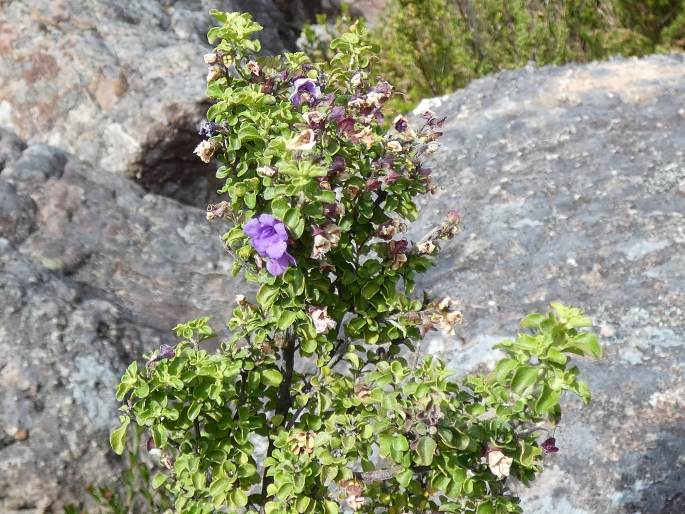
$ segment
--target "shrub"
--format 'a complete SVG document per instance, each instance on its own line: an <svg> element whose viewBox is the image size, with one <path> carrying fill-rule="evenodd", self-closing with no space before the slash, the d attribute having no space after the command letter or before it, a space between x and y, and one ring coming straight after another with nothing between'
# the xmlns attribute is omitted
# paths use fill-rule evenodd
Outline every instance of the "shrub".
<svg viewBox="0 0 685 514"><path fill-rule="evenodd" d="M530 62L540 65L591 61L619 54L630 56L684 49L685 45L685 4L680 0L652 0L645 2L630 0L569 0L562 2L551 2L547 0L389 0L382 23L372 30L372 39L380 50L380 57L372 71L385 77L406 93L405 101L394 105L406 111L424 97L441 95L465 86L472 80L489 73L522 66ZM324 50L317 38L325 42L354 21L345 13L333 24L327 24L324 16L318 18L318 27L306 26L301 40L304 48Z"/></svg>
<svg viewBox="0 0 685 514"><path fill-rule="evenodd" d="M528 315L520 324L526 332L497 346L506 354L492 373L455 379L439 358L416 355L415 343L430 330L452 331L462 320L453 299L413 295L416 274L427 270L444 242L459 232L459 216L455 211L413 245L404 235L407 223L417 218L416 197L436 190L424 158L436 150L443 120L426 111L415 128L402 115L394 118L390 129L383 128L383 106L393 96L390 83L370 80L366 70L372 54L363 28L357 24L330 44L334 56L325 63L311 63L300 53L256 59L259 43L250 37L261 28L248 14L212 12L220 24L208 33L215 50L204 57L209 67L207 95L214 100L201 131L206 138L195 151L204 162L218 157L225 200L208 208L209 221L231 220L223 240L233 257L233 270L259 286L255 300L239 295L227 326L231 333L210 352L211 340L217 336L206 317L175 326L179 342L152 352L143 366L134 361L125 372L116 393L122 404L121 425L109 437L115 452L123 451L126 431L131 422L149 433L148 447L160 455L161 470L151 481L173 498L177 513L241 512L335 514L345 507L363 513L441 512L520 513L518 498L509 490L510 477L528 484L542 469L542 453L558 450L548 432L561 420L561 397L566 390L589 402L590 394L571 361L572 355L601 356L596 336L582 329L591 323L576 309L554 304L551 313Z"/></svg>

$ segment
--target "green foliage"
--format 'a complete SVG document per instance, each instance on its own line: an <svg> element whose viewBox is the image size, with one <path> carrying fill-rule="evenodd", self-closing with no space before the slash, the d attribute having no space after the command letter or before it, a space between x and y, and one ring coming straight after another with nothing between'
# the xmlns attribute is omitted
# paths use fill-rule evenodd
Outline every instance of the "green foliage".
<svg viewBox="0 0 685 514"><path fill-rule="evenodd" d="M139 513L158 514L172 507L172 502L165 492L155 487L149 459L140 453L142 428L138 428L119 446L114 450L120 454L125 453L126 461L126 467L115 480L104 486L87 485L89 500L81 505L70 505L64 508L64 514L85 514L89 512L107 514L122 514ZM129 424L124 420L121 432L126 432Z"/></svg>
<svg viewBox="0 0 685 514"><path fill-rule="evenodd" d="M459 232L459 218L455 211L416 244L402 237L408 223L418 217L417 197L436 190L424 158L435 150L443 121L428 111L416 130L400 115L389 131L382 125L382 110L393 94L389 83L370 81L367 69L374 51L360 23L331 42L329 60L312 64L302 53L257 59L258 44L249 37L258 29L247 14L213 13L221 26L209 31L217 49L205 58L210 66L207 94L213 101L203 131L208 138L195 151L204 161L216 156L223 164L217 172L226 200L208 208L208 220L227 219L233 223L222 239L234 259L233 268L259 287L254 302L239 294L227 327L230 334L210 350L206 343L217 336L206 317L175 326L178 343L151 353L144 367L132 362L115 393L122 404L120 425L109 438L116 453L123 451L126 431L132 426L145 430L161 464L150 484L173 499L174 511L184 513L337 514L345 506L361 513L385 512L522 512L507 484L509 476L528 484L542 469L540 434L560 422L562 393L569 391L589 401L589 391L571 360L576 355L601 357L596 337L584 329L590 323L578 310L554 303L552 313L528 315L521 324L528 331L499 345L507 355L490 375L455 378L440 360L429 355L416 363L414 343L430 330L452 331L462 320L452 299L413 296L416 274L428 270L443 241Z"/></svg>
<svg viewBox="0 0 685 514"><path fill-rule="evenodd" d="M473 79L496 71L523 66L530 62L540 65L591 61L619 54L629 56L685 49L685 4L680 0L568 0L560 3L543 0L389 0L381 22L372 32L372 39L380 49L379 59L372 72L387 78L406 94L403 102L395 102L396 107L407 111L421 98L444 94L465 86ZM354 21L344 12L332 25L321 16L317 22L327 28L322 33L309 26L303 30L303 46L316 55L326 56L325 49L321 43L341 32Z"/></svg>

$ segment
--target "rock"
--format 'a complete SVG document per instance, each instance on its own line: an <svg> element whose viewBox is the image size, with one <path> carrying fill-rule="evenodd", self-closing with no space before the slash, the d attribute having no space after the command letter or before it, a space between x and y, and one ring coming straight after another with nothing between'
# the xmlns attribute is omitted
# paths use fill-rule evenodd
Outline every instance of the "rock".
<svg viewBox="0 0 685 514"><path fill-rule="evenodd" d="M9 155L0 171L0 356L0 504L0 512L60 512L64 503L83 499L85 484L110 480L117 466L108 447L108 431L115 425L117 404L112 393L127 363L164 343L176 340L170 330L177 322L212 313L219 329L235 292L227 271L228 260L219 241L221 227L207 225L203 211L160 196L151 195L125 178L99 170L59 150L39 143L25 147L9 133L0 131L0 156Z"/></svg>
<svg viewBox="0 0 685 514"><path fill-rule="evenodd" d="M456 338L434 338L424 343L425 350L446 358L459 373L492 366L497 357L490 345L517 332L517 320L527 313L546 309L550 301L558 300L585 308L602 334L606 357L600 362L579 362L594 394L589 408L567 397L564 418L555 435L560 453L544 457L548 469L532 489L523 491L526 513L611 514L630 512L669 514L685 512L685 380L685 196L678 191L685 178L685 117L681 108L685 101L685 60L681 54L560 67L529 68L505 72L479 80L460 92L424 102L417 111L427 107L446 117L444 148L434 157L434 175L443 192L430 203L412 232L419 236L450 208L458 207L464 217L464 232L444 248L435 267L420 284L435 293L461 298L466 324Z"/></svg>
<svg viewBox="0 0 685 514"><path fill-rule="evenodd" d="M207 50L206 33L213 23L208 13L210 8L250 11L265 27L260 37L266 52L277 52L294 46L305 5L317 12L320 1L276 2L272 0L199 0L191 2L168 0L130 0L115 2L104 0L44 0L10 1L0 11L0 126L15 131L22 139L50 144L69 152L101 169L134 178L150 191L174 197L186 203L206 206L217 188L217 182L192 152L200 140L196 128L208 107L204 97L205 66L201 56Z"/></svg>

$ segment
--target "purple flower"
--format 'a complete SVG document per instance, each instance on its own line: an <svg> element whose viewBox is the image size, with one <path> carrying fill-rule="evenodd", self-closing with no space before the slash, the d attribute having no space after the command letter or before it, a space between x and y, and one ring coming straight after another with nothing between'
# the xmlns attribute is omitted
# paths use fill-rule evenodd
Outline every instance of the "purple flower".
<svg viewBox="0 0 685 514"><path fill-rule="evenodd" d="M159 360L171 358L175 357L175 352L174 347L166 344L162 344L160 348L159 354L157 358Z"/></svg>
<svg viewBox="0 0 685 514"><path fill-rule="evenodd" d="M544 452L547 453L555 453L559 451L559 447L556 447L556 442L555 438L552 437L547 439L540 445Z"/></svg>
<svg viewBox="0 0 685 514"><path fill-rule="evenodd" d="M408 122L407 118L401 115L398 115L394 120L394 126L397 131L401 133L405 131L408 127Z"/></svg>
<svg viewBox="0 0 685 514"><path fill-rule="evenodd" d="M332 161L331 165L329 169L330 172L336 174L342 173L346 168L346 162L343 156L339 156L334 157Z"/></svg>
<svg viewBox="0 0 685 514"><path fill-rule="evenodd" d="M344 134L348 136L354 131L355 123L354 119L350 118L345 118L338 123L338 129Z"/></svg>
<svg viewBox="0 0 685 514"><path fill-rule="evenodd" d="M159 351L156 355L154 355L147 361L146 366L150 367L157 362L166 359L175 358L175 350L173 346L165 344L161 344Z"/></svg>
<svg viewBox="0 0 685 514"><path fill-rule="evenodd" d="M213 137L217 132L218 126L215 122L203 121L198 132L199 135L205 138Z"/></svg>
<svg viewBox="0 0 685 514"><path fill-rule="evenodd" d="M388 95L390 94L392 90L392 86L386 81L381 81L374 87L372 91L379 93L383 95Z"/></svg>
<svg viewBox="0 0 685 514"><path fill-rule="evenodd" d="M321 96L321 91L314 80L306 77L301 77L293 81L294 90L290 98L295 107L299 107L303 101L313 105L315 104L317 99Z"/></svg>
<svg viewBox="0 0 685 514"><path fill-rule="evenodd" d="M398 180L401 176L401 175L394 170L390 170L384 177L385 182L389 185L392 184Z"/></svg>
<svg viewBox="0 0 685 514"><path fill-rule="evenodd" d="M344 119L345 115L345 108L341 106L336 106L331 109L328 115L328 119L336 123L340 123Z"/></svg>
<svg viewBox="0 0 685 514"><path fill-rule="evenodd" d="M244 233L251 239L251 244L262 258L268 258L267 265L267 269L272 275L276 276L280 275L291 265L295 265L296 261L287 251L288 234L283 222L268 214L263 214L256 218L250 220L243 228Z"/></svg>
<svg viewBox="0 0 685 514"><path fill-rule="evenodd" d="M370 178L366 180L365 192L369 192L373 191L377 189L381 186L381 181L375 178Z"/></svg>
<svg viewBox="0 0 685 514"><path fill-rule="evenodd" d="M374 167L378 169L391 169L393 166L395 158L393 155L387 154L381 159L373 162Z"/></svg>

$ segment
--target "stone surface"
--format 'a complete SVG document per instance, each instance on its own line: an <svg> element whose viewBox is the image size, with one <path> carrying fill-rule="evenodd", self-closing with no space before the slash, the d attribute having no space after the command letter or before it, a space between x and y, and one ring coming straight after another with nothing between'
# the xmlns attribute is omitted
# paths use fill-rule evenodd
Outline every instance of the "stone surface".
<svg viewBox="0 0 685 514"><path fill-rule="evenodd" d="M170 328L178 322L211 313L220 327L235 292L227 274L228 261L219 238L221 228L207 225L203 211L145 191L125 178L98 170L57 149L40 144L26 146L10 133L0 131L0 236L0 438L0 512L60 512L64 502L83 498L85 484L109 480L115 468L108 446L108 431L115 425L117 404L112 394L122 371L130 361L172 339Z"/></svg>
<svg viewBox="0 0 685 514"><path fill-rule="evenodd" d="M266 46L273 51L291 43L303 2L128 0L124 2L69 0L10 0L0 8L0 124L20 134L0 133L0 512L59 512L63 503L81 497L83 485L115 468L107 449L107 432L115 421L114 383L130 360L168 339L172 324L207 312L222 320L237 285L226 278L227 259L218 240L219 229L206 226L203 212L150 191L199 205L207 200L206 172L190 154L197 140L193 130L204 109L202 52L208 7L251 8L267 27ZM564 421L556 434L561 453L550 457L538 488L524 492L528 512L574 514L672 514L685 512L685 379L685 163L685 60L674 56L506 72L474 82L467 90L427 103L447 117L445 149L435 156L435 176L445 189L426 210L412 231L419 234L449 208L460 207L465 220L463 234L445 248L437 267L420 284L435 293L460 297L467 323L454 339L429 338L422 348L445 357L458 372L491 366L496 357L490 345L515 332L517 319L555 299L585 307L603 335L607 357L600 363L581 362L596 399L588 409L569 399ZM126 178L135 177L147 191Z"/></svg>
<svg viewBox="0 0 685 514"><path fill-rule="evenodd" d="M595 397L588 409L568 398L564 420L556 433L560 454L546 456L548 468L535 489L523 492L530 514L677 514L685 511L685 197L681 191L685 173L685 61L682 56L661 56L576 66L529 68L484 78L453 95L427 101L422 104L447 117L443 148L434 158L435 177L444 190L427 208L413 230L418 235L450 207L462 210L465 231L444 249L435 268L420 284L434 292L461 298L466 324L456 338L425 341L423 349L446 358L458 372L491 366L496 357L489 346L517 332L517 320L526 313L545 309L550 301L559 300L585 308L602 335L606 356L602 362L580 362Z"/></svg>
<svg viewBox="0 0 685 514"><path fill-rule="evenodd" d="M14 130L22 139L49 144L70 152L102 169L135 178L148 189L196 205L206 205L217 185L191 151L200 140L195 131L207 107L204 101L204 78L207 72L201 56L207 50L206 33L212 23L208 9L251 11L264 28L260 36L265 52L276 52L293 46L305 14L320 11L328 3L315 0L280 1L274 0L123 0L9 0L0 4L0 126Z"/></svg>

